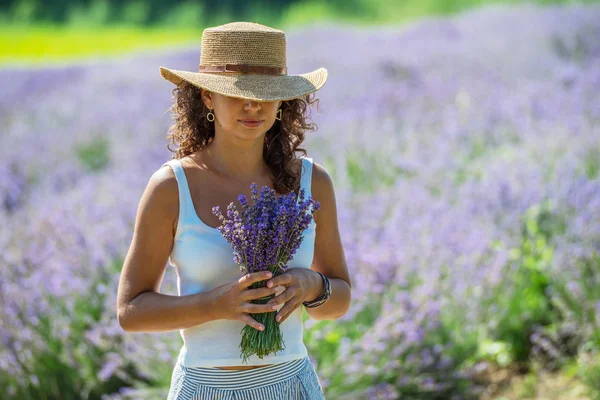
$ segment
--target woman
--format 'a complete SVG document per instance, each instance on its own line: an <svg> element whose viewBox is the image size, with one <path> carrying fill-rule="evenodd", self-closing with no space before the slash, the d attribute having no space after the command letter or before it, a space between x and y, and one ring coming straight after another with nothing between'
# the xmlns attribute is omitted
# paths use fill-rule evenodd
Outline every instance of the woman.
<svg viewBox="0 0 600 400"><path fill-rule="evenodd" d="M199 72L176 71L161 67L161 76L175 84L173 111L175 123L170 130L170 138L179 144L175 157L152 175L140 201L132 242L124 263L118 290L118 316L120 324L125 331L159 332L180 330L184 343L173 371L168 399L323 399L323 391L302 339L302 304L312 319L336 319L347 313L351 298L351 283L339 234L335 199L332 181L324 168L307 157L295 158L303 139L304 131L315 128L305 120L311 94L321 88L328 77L324 68L302 75L287 75L285 33L257 23L237 22L206 29L203 34ZM223 210L233 201L239 208L238 194L243 193L250 199L252 182L275 189L280 195L303 188L321 204L286 272L272 279L261 271L244 276L233 262L231 247L217 229L221 222L211 213L214 205ZM253 356L243 365L239 347L242 329L246 324L261 331L264 327L248 314L270 312L276 309L286 349L262 358ZM158 293L168 260L177 270L179 297ZM267 304L251 304L251 300L275 294ZM251 283L268 280L268 288L250 289Z"/></svg>

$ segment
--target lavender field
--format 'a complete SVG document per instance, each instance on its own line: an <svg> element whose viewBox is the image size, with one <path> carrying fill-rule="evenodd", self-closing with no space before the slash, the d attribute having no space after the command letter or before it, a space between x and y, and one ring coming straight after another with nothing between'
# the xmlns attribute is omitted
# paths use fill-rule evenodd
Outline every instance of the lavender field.
<svg viewBox="0 0 600 400"><path fill-rule="evenodd" d="M358 29L329 25L287 31L289 72L294 74L326 66L330 80L319 93L320 105L311 116L319 127L304 143L310 157L325 166L334 180L342 238L353 283L353 305L343 319L332 321L305 320L305 340L328 399L478 399L486 393L485 373L491 368L525 364L551 370L570 368L589 391L589 399L600 399L600 101L600 5L561 7L492 7L399 27ZM122 262L131 241L138 202L151 174L171 157L166 141L172 85L160 78L158 66L194 70L199 58L199 47L165 53L138 54L105 61L39 69L0 69L0 391L6 399L164 399L181 341L179 333L124 333L116 319L116 292ZM160 291L177 295L175 268L168 268Z"/></svg>

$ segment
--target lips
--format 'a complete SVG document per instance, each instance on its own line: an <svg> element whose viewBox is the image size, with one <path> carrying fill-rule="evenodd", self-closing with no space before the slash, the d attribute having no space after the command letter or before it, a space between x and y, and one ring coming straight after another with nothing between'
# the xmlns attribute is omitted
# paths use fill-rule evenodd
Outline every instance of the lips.
<svg viewBox="0 0 600 400"><path fill-rule="evenodd" d="M263 121L261 120L239 120L244 126L252 128L257 127L261 125Z"/></svg>

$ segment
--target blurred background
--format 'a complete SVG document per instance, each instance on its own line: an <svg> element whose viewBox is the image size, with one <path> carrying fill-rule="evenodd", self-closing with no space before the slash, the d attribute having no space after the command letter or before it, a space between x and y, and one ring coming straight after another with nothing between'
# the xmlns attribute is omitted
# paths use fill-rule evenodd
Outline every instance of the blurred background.
<svg viewBox="0 0 600 400"><path fill-rule="evenodd" d="M407 22L432 16L450 15L458 12L491 4L518 5L525 2L518 0L427 0L419 1L379 0L259 0L253 1L229 0L209 1L187 0L136 0L130 1L108 0L0 0L0 38L3 45L0 51L0 61L38 61L61 60L90 55L127 53L133 50L162 48L199 41L203 28L238 20L251 21L284 28L304 26L326 21L349 26L398 25ZM528 3L544 5L556 4L591 3L595 1L536 0Z"/></svg>
<svg viewBox="0 0 600 400"><path fill-rule="evenodd" d="M116 319L116 291L124 257L131 241L138 203L150 176L173 155L167 148L172 85L159 76L159 66L192 71L198 66L202 29L237 20L260 22L286 31L290 75L327 67L330 80L317 94L320 102L310 116L319 129L306 135L307 154L326 168L334 181L341 235L354 286L351 310L338 321L313 321L304 313L305 341L328 399L600 399L600 61L600 3L561 1L426 0L422 1L360 0L233 1L0 0L0 391L2 399L165 399L181 341L178 331L159 333L124 333ZM160 292L177 295L175 268L168 267Z"/></svg>

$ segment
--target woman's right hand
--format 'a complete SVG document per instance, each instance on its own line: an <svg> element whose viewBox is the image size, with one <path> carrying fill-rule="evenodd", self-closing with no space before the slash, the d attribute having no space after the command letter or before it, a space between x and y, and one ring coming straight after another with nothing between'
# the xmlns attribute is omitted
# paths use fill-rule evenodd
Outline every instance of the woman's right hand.
<svg viewBox="0 0 600 400"><path fill-rule="evenodd" d="M256 329L260 330L264 330L264 326L249 315L251 313L264 313L276 311L272 305L251 303L251 300L258 299L274 294L278 292L278 287L269 288L265 287L253 289L247 289L253 284L273 277L269 271L261 271L247 274L242 277L238 280L229 282L215 288L210 291L213 294L215 302L215 314L218 319L235 320L239 320Z"/></svg>

